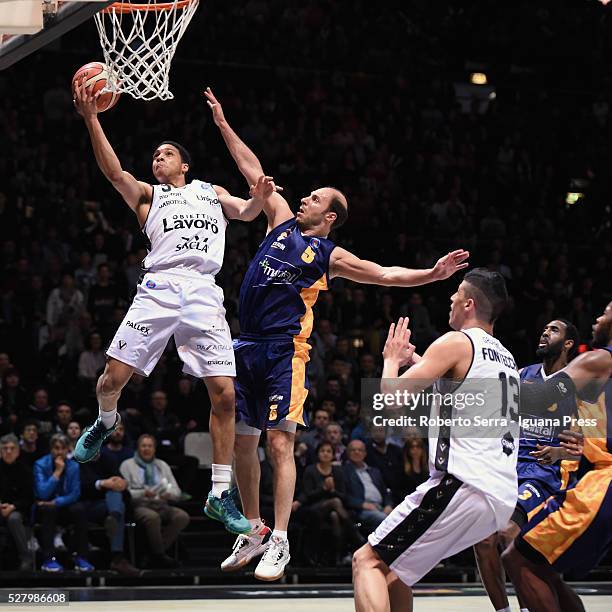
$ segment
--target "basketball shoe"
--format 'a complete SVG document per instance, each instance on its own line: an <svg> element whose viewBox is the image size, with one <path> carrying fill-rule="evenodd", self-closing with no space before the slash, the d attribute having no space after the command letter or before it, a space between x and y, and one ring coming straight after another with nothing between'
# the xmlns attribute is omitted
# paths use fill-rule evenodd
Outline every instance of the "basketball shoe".
<svg viewBox="0 0 612 612"><path fill-rule="evenodd" d="M217 497L211 492L209 492L204 509L205 514L210 518L217 520L223 523L227 531L236 534L247 534L251 531L252 527L250 523L236 507L233 491L227 490L222 493L221 499Z"/></svg>
<svg viewBox="0 0 612 612"><path fill-rule="evenodd" d="M265 551L271 535L271 530L263 524L257 532L248 534L240 534L235 541L232 552L221 564L221 570L226 572L235 571L245 566L254 558L260 555Z"/></svg>
<svg viewBox="0 0 612 612"><path fill-rule="evenodd" d="M289 545L288 541L272 535L266 549L254 572L255 578L264 581L274 581L280 579L284 574L284 568L290 562Z"/></svg>
<svg viewBox="0 0 612 612"><path fill-rule="evenodd" d="M90 461L99 453L104 442L115 430L120 421L120 416L117 415L115 423L110 429L106 429L100 417L98 417L92 426L86 428L78 440L74 451L73 458L80 463L85 463Z"/></svg>

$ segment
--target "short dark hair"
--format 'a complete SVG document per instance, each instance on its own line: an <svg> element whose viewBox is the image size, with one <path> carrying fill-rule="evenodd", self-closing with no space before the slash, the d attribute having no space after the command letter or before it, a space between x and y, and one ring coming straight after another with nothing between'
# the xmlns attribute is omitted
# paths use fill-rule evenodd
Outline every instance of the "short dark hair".
<svg viewBox="0 0 612 612"><path fill-rule="evenodd" d="M165 144L171 145L177 149L179 153L181 158L181 162L186 164L191 167L192 162L191 161L191 156L185 147L178 143L174 141L168 140L164 140L157 145L156 150L161 146Z"/></svg>
<svg viewBox="0 0 612 612"><path fill-rule="evenodd" d="M573 340L573 345L568 352L568 361L570 361L576 357L578 353L579 347L579 334L578 330L575 325L568 320L564 318L558 318L553 319L560 322L565 325L565 340Z"/></svg>
<svg viewBox="0 0 612 612"><path fill-rule="evenodd" d="M341 191L334 187L328 187L329 189L333 189L335 193L331 200L328 211L336 214L336 218L332 224L330 229L335 230L342 226L348 220L348 208L337 194L342 195L346 201L346 197Z"/></svg>
<svg viewBox="0 0 612 612"><path fill-rule="evenodd" d="M5 372L4 375L4 379L8 378L9 376L13 376L20 377L19 371L18 371L16 367L12 366L9 366Z"/></svg>
<svg viewBox="0 0 612 612"><path fill-rule="evenodd" d="M37 431L41 430L40 429L40 425L39 422L35 419L28 419L22 423L20 429L20 434L21 432L22 434L26 427L30 427L32 426L36 427Z"/></svg>
<svg viewBox="0 0 612 612"><path fill-rule="evenodd" d="M324 441L323 441L318 444L314 453L318 456L320 449L326 446L330 447L333 454L334 450L333 446L330 442Z"/></svg>
<svg viewBox="0 0 612 612"><path fill-rule="evenodd" d="M471 286L466 292L475 302L477 315L481 320L485 320L489 323L494 323L506 307L508 299L508 295L504 277L498 271L492 271L482 267L473 269L466 273L463 280Z"/></svg>

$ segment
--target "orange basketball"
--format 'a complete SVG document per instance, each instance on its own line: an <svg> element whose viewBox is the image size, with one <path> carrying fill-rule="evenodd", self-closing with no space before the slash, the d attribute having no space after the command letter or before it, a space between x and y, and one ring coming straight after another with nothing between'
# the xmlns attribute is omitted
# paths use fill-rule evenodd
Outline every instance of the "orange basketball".
<svg viewBox="0 0 612 612"><path fill-rule="evenodd" d="M101 62L90 62L77 70L72 80L72 88L73 92L85 74L86 78L85 84L89 92L94 94L101 90L105 87L109 75L105 64ZM96 106L99 112L103 112L113 107L118 101L120 94L112 92L105 92L98 97Z"/></svg>

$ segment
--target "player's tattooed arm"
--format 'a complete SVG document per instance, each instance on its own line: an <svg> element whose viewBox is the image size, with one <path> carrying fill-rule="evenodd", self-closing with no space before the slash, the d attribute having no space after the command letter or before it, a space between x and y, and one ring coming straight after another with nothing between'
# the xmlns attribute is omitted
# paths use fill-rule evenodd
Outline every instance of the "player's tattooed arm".
<svg viewBox="0 0 612 612"><path fill-rule="evenodd" d="M252 150L242 141L226 120L222 107L210 88L207 88L204 93L213 116L213 120L219 129L225 143L239 170L246 180L249 187L256 183L259 177L265 174L259 160ZM290 219L294 216L285 198L276 191L266 202L263 209L268 220L268 231Z"/></svg>
<svg viewBox="0 0 612 612"><path fill-rule="evenodd" d="M330 263L330 275L334 277L338 276L358 282L387 286L412 287L446 279L459 270L468 267L467 260L469 256L469 252L462 250L458 250L451 252L439 259L435 266L429 269L417 270L396 266L386 267L367 260L363 260L343 248L337 247L332 252Z"/></svg>
<svg viewBox="0 0 612 612"><path fill-rule="evenodd" d="M225 188L215 185L214 188L217 194L225 216L229 219L235 219L243 221L252 221L260 214L264 207L267 200L274 194L276 189L280 189L274 183L272 177L261 175L255 184L251 185L250 192L251 199L247 200L230 195Z"/></svg>
<svg viewBox="0 0 612 612"><path fill-rule="evenodd" d="M92 96L88 92L85 86L85 78L74 90L76 109L83 118L89 133L95 157L99 167L104 175L121 195L127 204L138 214L138 208L142 205L151 204L153 192L151 185L138 180L128 172L123 170L120 161L107 138L97 116L96 99L100 92Z"/></svg>

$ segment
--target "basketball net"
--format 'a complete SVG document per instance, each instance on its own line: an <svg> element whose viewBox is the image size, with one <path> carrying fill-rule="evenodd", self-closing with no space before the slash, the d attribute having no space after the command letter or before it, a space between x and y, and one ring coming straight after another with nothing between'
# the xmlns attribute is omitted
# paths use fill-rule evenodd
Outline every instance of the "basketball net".
<svg viewBox="0 0 612 612"><path fill-rule="evenodd" d="M169 88L169 72L176 48L199 4L199 0L176 0L168 2L158 2L154 0L149 0L145 3L118 2L97 13L95 19L107 68L110 76L105 89L114 92L126 93L137 99L150 100L155 99L168 100L174 97Z"/></svg>

